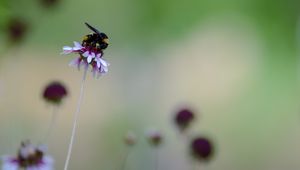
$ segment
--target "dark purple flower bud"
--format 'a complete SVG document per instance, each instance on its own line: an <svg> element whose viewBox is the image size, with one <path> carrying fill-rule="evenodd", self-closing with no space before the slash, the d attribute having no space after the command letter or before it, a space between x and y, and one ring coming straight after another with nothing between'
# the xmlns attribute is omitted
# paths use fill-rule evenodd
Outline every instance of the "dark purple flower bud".
<svg viewBox="0 0 300 170"><path fill-rule="evenodd" d="M65 87L65 86L58 82L53 82L46 86L46 87L43 94L44 99L45 99L51 103L56 104L60 104L62 99L67 95L67 91Z"/></svg>
<svg viewBox="0 0 300 170"><path fill-rule="evenodd" d="M204 137L199 137L192 140L191 145L191 151L193 155L194 156L201 161L208 161L211 157L212 156L214 151L213 148L212 144L210 140Z"/></svg>
<svg viewBox="0 0 300 170"><path fill-rule="evenodd" d="M59 1L60 0L40 0L41 4L42 5L46 8L51 8L57 5Z"/></svg>
<svg viewBox="0 0 300 170"><path fill-rule="evenodd" d="M9 20L7 24L7 35L10 41L14 43L19 42L23 40L28 30L28 23L20 18L13 18Z"/></svg>
<svg viewBox="0 0 300 170"><path fill-rule="evenodd" d="M185 130L190 124L194 119L195 118L194 113L190 110L185 108L180 110L179 110L176 115L175 117L175 121L176 125L181 129L179 130Z"/></svg>

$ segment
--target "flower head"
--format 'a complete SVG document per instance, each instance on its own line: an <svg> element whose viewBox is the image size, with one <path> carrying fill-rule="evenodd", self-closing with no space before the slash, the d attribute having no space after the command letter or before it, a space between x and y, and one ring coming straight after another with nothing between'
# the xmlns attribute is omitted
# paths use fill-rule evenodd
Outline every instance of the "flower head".
<svg viewBox="0 0 300 170"><path fill-rule="evenodd" d="M193 139L190 146L191 147L191 151L194 156L201 161L208 161L211 157L212 156L214 151L213 146L210 140L204 137L198 137L194 139Z"/></svg>
<svg viewBox="0 0 300 170"><path fill-rule="evenodd" d="M129 131L124 137L124 143L129 146L131 146L135 145L137 141L137 137L136 136L133 132Z"/></svg>
<svg viewBox="0 0 300 170"><path fill-rule="evenodd" d="M6 30L8 35L7 35L10 41L14 43L20 42L24 39L26 32L27 34L28 28L28 23L24 20L20 18L16 17L11 19L10 19L8 23L7 22Z"/></svg>
<svg viewBox="0 0 300 170"><path fill-rule="evenodd" d="M82 65L86 70L90 65L94 76L99 76L108 72L108 69L109 63L104 60L103 57L103 50L107 48L108 44L108 38L105 33L100 32L96 29L86 23L86 24L90 29L94 31L94 33L84 36L82 43L81 43L74 41L74 46L72 47L68 46L64 46L62 54L66 54L75 53L79 54L79 57L71 61L69 65L77 67L79 70Z"/></svg>
<svg viewBox="0 0 300 170"><path fill-rule="evenodd" d="M185 130L190 124L194 119L195 118L194 113L189 109L185 108L180 110L176 113L175 118L175 122L177 126L178 126L180 130Z"/></svg>
<svg viewBox="0 0 300 170"><path fill-rule="evenodd" d="M2 170L17 170L21 169L32 170L53 170L53 159L49 156L45 155L45 147L41 146L35 146L30 143L30 142L26 141L21 143L21 146L18 152L17 156L6 156L2 158L3 163L2 166Z"/></svg>
<svg viewBox="0 0 300 170"><path fill-rule="evenodd" d="M43 95L44 99L45 99L50 102L54 104L60 104L63 98L66 97L67 93L67 91L64 85L59 82L53 82L49 84L48 84L45 89Z"/></svg>
<svg viewBox="0 0 300 170"><path fill-rule="evenodd" d="M42 6L46 8L50 8L54 7L58 4L59 0L40 0L41 5L44 5Z"/></svg>
<svg viewBox="0 0 300 170"><path fill-rule="evenodd" d="M146 136L150 144L155 145L153 146L157 146L161 144L163 139L162 133L157 129L153 128L151 128L146 131Z"/></svg>

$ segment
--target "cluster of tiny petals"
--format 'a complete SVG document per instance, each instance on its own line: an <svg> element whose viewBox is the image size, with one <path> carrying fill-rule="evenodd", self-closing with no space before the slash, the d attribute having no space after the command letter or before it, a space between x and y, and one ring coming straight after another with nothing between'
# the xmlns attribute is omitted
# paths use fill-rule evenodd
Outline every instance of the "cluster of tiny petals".
<svg viewBox="0 0 300 170"><path fill-rule="evenodd" d="M124 143L129 146L132 146L136 144L137 140L137 138L135 134L131 131L127 132L127 133L124 137Z"/></svg>
<svg viewBox="0 0 300 170"><path fill-rule="evenodd" d="M145 134L148 139L149 143L153 145L153 146L157 146L160 145L163 139L163 137L161 131L157 130L159 129L153 128L149 128L145 133Z"/></svg>
<svg viewBox="0 0 300 170"><path fill-rule="evenodd" d="M93 74L96 75L96 74L100 75L104 74L108 72L108 69L109 63L105 61L102 57L103 57L103 51L94 47L88 46L83 46L78 42L75 41L74 43L74 47L66 46L63 47L63 51L62 54L78 53L80 56L72 61L71 61L69 65L72 66L78 67L79 70L81 66L84 66L86 70L88 67L88 65L91 65Z"/></svg>
<svg viewBox="0 0 300 170"><path fill-rule="evenodd" d="M53 170L53 159L49 156L45 155L45 147L43 146L35 146L31 144L28 142L23 142L20 149L19 148L18 155L16 156L4 156L2 159L3 163L2 164L2 170L17 170L21 169L32 170Z"/></svg>

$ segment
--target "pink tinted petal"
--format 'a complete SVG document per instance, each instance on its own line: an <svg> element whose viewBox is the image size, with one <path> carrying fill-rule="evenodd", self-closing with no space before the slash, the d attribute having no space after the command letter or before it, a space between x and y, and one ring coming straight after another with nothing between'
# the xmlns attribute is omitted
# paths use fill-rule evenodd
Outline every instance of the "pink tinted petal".
<svg viewBox="0 0 300 170"><path fill-rule="evenodd" d="M97 67L100 68L101 64L100 60L99 59L101 58L95 58L96 64L97 62Z"/></svg>
<svg viewBox="0 0 300 170"><path fill-rule="evenodd" d="M2 170L18 170L19 167L18 162L14 161L14 158L12 157L5 156L7 157L3 157L2 160Z"/></svg>
<svg viewBox="0 0 300 170"><path fill-rule="evenodd" d="M72 47L68 46L64 46L63 49L64 50L68 51L72 50Z"/></svg>
<svg viewBox="0 0 300 170"><path fill-rule="evenodd" d="M99 53L95 56L98 58L100 58L102 55L102 53Z"/></svg>
<svg viewBox="0 0 300 170"><path fill-rule="evenodd" d="M103 65L100 69L101 74L102 73L106 73L104 71Z"/></svg>
<svg viewBox="0 0 300 170"><path fill-rule="evenodd" d="M73 67L77 67L78 69L79 70L80 70L81 64L82 62L80 58L76 58L72 60L69 64L69 66Z"/></svg>
<svg viewBox="0 0 300 170"><path fill-rule="evenodd" d="M44 164L49 165L53 165L54 163L54 161L52 157L47 155L48 156L44 156L43 159Z"/></svg>
<svg viewBox="0 0 300 170"><path fill-rule="evenodd" d="M74 45L73 50L79 50L83 48L81 44L78 42L74 41Z"/></svg>
<svg viewBox="0 0 300 170"><path fill-rule="evenodd" d="M90 63L91 63L92 59L93 59L92 55L89 55L87 59L87 62Z"/></svg>
<svg viewBox="0 0 300 170"><path fill-rule="evenodd" d="M103 66L107 67L108 65L108 63L104 60L101 58L99 58L100 61Z"/></svg>
<svg viewBox="0 0 300 170"><path fill-rule="evenodd" d="M87 51L82 54L84 57L88 57L89 55L89 51Z"/></svg>
<svg viewBox="0 0 300 170"><path fill-rule="evenodd" d="M92 52L88 57L87 60L89 64L91 62L94 57L95 59L95 53Z"/></svg>
<svg viewBox="0 0 300 170"><path fill-rule="evenodd" d="M94 52L91 53L92 58L95 58L96 56Z"/></svg>
<svg viewBox="0 0 300 170"><path fill-rule="evenodd" d="M77 64L81 63L79 62L79 58L76 58L72 60L69 64L69 66L74 67L79 65Z"/></svg>
<svg viewBox="0 0 300 170"><path fill-rule="evenodd" d="M60 54L68 54L73 52L73 51L72 47L66 46L63 47L63 52Z"/></svg>

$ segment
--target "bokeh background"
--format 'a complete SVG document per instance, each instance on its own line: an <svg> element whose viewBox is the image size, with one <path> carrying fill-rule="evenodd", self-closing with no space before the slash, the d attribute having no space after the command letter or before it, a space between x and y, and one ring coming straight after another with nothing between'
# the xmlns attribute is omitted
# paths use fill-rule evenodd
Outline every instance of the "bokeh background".
<svg viewBox="0 0 300 170"><path fill-rule="evenodd" d="M21 140L29 139L38 144L44 136L51 117L51 107L42 98L42 91L46 84L53 80L61 81L68 87L69 95L60 107L58 120L49 142L49 152L56 160L56 169L62 169L66 154L71 128L72 115L76 106L82 73L67 65L76 55L61 56L60 52L64 45L72 45L72 41L80 41L84 35L90 32L83 23L88 22L107 34L110 39L110 46L105 52L105 59L110 62L109 73L96 81L90 73L87 79L85 93L79 120L79 126L70 166L72 170L116 169L126 148L123 143L123 135L130 129L139 136L139 144L134 147L128 160L127 169L138 170L154 170L154 151L143 137L145 129L153 126L161 129L164 135L164 143L159 150L159 169L167 170L202 169L243 170L300 170L300 146L299 68L300 32L300 0L185 0L111 0L93 1L57 0L53 6L42 6L40 0L0 0L0 51L0 154L14 154ZM187 145L181 138L172 120L177 109L184 106L192 108L198 116L190 130L192 135L200 134L208 136L214 141L215 153L210 162L196 166L188 160ZM19 42L11 42L7 32L7 24L11 18L19 18L27 24L25 37Z"/></svg>

